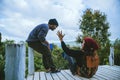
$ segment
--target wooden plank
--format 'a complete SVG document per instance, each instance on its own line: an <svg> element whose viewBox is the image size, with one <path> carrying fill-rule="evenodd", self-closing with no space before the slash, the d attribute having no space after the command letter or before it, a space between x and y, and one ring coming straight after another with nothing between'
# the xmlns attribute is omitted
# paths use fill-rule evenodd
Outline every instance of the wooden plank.
<svg viewBox="0 0 120 80"><path fill-rule="evenodd" d="M98 72L97 70L96 75L104 79L105 79L109 80L109 77L105 74L103 73L106 72L100 69L103 67L99 66L98 68Z"/></svg>
<svg viewBox="0 0 120 80"><path fill-rule="evenodd" d="M72 75L72 76L75 80L103 80L103 78L99 78L99 79L96 77L96 75L91 78L85 78L77 75L73 75L71 74L70 70L64 70L71 75Z"/></svg>
<svg viewBox="0 0 120 80"><path fill-rule="evenodd" d="M97 75L108 80L114 79L113 80L115 79L115 73L113 76L113 72L108 70L109 69L99 68L96 74ZM118 78L117 75L116 78Z"/></svg>
<svg viewBox="0 0 120 80"><path fill-rule="evenodd" d="M61 80L67 80L64 74L64 77L63 74L60 72L58 73L57 74L60 79Z"/></svg>
<svg viewBox="0 0 120 80"><path fill-rule="evenodd" d="M108 76L109 79L120 79L120 72L118 72L107 68L104 68L104 67L99 69L100 70L99 72L101 72L102 73L103 72L104 76ZM103 71L101 72L101 71Z"/></svg>
<svg viewBox="0 0 120 80"><path fill-rule="evenodd" d="M87 79L90 80L100 80L94 77Z"/></svg>
<svg viewBox="0 0 120 80"><path fill-rule="evenodd" d="M53 78L53 80L60 80L60 79L56 73L51 73L51 74Z"/></svg>
<svg viewBox="0 0 120 80"><path fill-rule="evenodd" d="M65 70L65 72L72 76L75 80L82 80L79 76L75 75L71 75L73 74L69 71L71 70Z"/></svg>
<svg viewBox="0 0 120 80"><path fill-rule="evenodd" d="M119 72L120 72L120 66L112 66L107 65L103 66L99 66L101 67L113 70Z"/></svg>
<svg viewBox="0 0 120 80"><path fill-rule="evenodd" d="M40 80L46 80L45 72L40 72Z"/></svg>
<svg viewBox="0 0 120 80"><path fill-rule="evenodd" d="M39 73L40 72L35 72L34 75L34 80L40 80Z"/></svg>
<svg viewBox="0 0 120 80"><path fill-rule="evenodd" d="M67 79L68 80L76 80L74 78L63 70L61 72Z"/></svg>
<svg viewBox="0 0 120 80"><path fill-rule="evenodd" d="M109 76L108 76L105 74L103 73L106 72L99 69L98 70L96 74L96 75L105 79L109 80Z"/></svg>
<svg viewBox="0 0 120 80"><path fill-rule="evenodd" d="M116 71L115 70L104 67L100 68L100 70L107 72L105 73L112 75L110 76L115 76L115 77L119 76L120 78L120 72Z"/></svg>
<svg viewBox="0 0 120 80"><path fill-rule="evenodd" d="M99 68L104 70L106 71L113 72L110 74L115 74L120 75L120 71L116 71L112 69L103 67L104 68Z"/></svg>
<svg viewBox="0 0 120 80"><path fill-rule="evenodd" d="M71 75L73 76L72 77L76 80L89 80L89 78L85 78L77 75L72 75L72 72L71 74L70 70L67 70L65 71Z"/></svg>
<svg viewBox="0 0 120 80"><path fill-rule="evenodd" d="M110 66L106 65L104 66L100 66L99 65L98 70L95 75L91 78L86 78L75 75L72 75L70 71L71 70L61 70L61 72L55 73L50 73L42 72L38 73L40 72L35 72L34 77L33 75L29 75L26 80L120 80L120 66Z"/></svg>
<svg viewBox="0 0 120 80"><path fill-rule="evenodd" d="M105 75L101 73L99 74L100 73L95 74L104 80L108 80L110 79L106 76L103 76Z"/></svg>
<svg viewBox="0 0 120 80"><path fill-rule="evenodd" d="M46 77L46 80L53 80L53 77L52 79L51 73L45 73Z"/></svg>
<svg viewBox="0 0 120 80"><path fill-rule="evenodd" d="M93 77L94 79L92 80L96 79L94 80L103 80L105 79L100 76L95 74ZM90 78L90 80L91 80L91 79Z"/></svg>
<svg viewBox="0 0 120 80"><path fill-rule="evenodd" d="M33 80L33 75L28 75L27 80Z"/></svg>
<svg viewBox="0 0 120 80"><path fill-rule="evenodd" d="M100 74L96 74L91 78L90 79L92 80L94 78L97 80L104 80L106 79L101 76L98 75Z"/></svg>

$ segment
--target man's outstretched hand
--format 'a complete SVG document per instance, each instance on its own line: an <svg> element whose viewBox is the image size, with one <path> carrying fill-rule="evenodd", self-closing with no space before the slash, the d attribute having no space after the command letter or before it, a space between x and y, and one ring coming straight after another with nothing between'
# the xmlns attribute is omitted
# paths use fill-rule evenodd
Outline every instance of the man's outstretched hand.
<svg viewBox="0 0 120 80"><path fill-rule="evenodd" d="M58 31L57 34L59 38L60 41L63 41L63 37L66 35L61 32L63 31Z"/></svg>

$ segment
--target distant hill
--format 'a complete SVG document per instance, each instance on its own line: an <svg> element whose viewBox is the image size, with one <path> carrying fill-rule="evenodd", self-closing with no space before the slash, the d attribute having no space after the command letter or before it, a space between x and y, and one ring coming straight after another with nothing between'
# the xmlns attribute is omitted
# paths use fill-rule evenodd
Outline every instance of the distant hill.
<svg viewBox="0 0 120 80"><path fill-rule="evenodd" d="M74 47L75 46L80 47L81 45L82 44L75 42L77 41L68 41L70 42L65 42L67 46L68 44L70 47ZM56 45L61 48L61 43L60 42L58 43L53 43ZM111 44L114 44L115 41L110 41Z"/></svg>
<svg viewBox="0 0 120 80"><path fill-rule="evenodd" d="M68 41L70 42L65 42L67 46L68 44L70 47L74 47L75 46L80 47L81 46L80 43L76 43L75 41ZM53 43L59 47L61 47L61 43Z"/></svg>

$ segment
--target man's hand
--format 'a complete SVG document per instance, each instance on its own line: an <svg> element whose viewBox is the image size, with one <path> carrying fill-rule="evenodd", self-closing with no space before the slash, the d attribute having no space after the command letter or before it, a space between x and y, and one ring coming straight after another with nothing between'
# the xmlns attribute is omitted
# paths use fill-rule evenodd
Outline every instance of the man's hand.
<svg viewBox="0 0 120 80"><path fill-rule="evenodd" d="M65 34L62 34L62 31L58 31L57 34L59 38L60 41L63 41L63 36L64 38Z"/></svg>

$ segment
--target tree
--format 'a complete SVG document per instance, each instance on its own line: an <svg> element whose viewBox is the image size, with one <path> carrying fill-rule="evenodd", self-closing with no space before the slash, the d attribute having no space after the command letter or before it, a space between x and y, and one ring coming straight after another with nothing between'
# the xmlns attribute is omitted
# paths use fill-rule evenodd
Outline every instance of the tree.
<svg viewBox="0 0 120 80"><path fill-rule="evenodd" d="M2 38L1 35L2 37L1 33L0 31L0 44L1 44L1 40Z"/></svg>
<svg viewBox="0 0 120 80"><path fill-rule="evenodd" d="M106 15L98 10L94 10L94 11L91 9L87 9L83 15L81 20L79 22L80 26L79 24L79 29L81 29L81 30L83 34L84 35L78 35L77 40L77 42L81 42L82 39L80 38L83 38L87 36L94 38L98 43L99 44L101 49L100 49L99 53L101 61L100 65L101 64L106 64L106 60L109 61L107 60L109 53L110 42L109 38L110 34L108 31L109 27L109 23L107 22Z"/></svg>
<svg viewBox="0 0 120 80"><path fill-rule="evenodd" d="M115 65L119 65L120 67L120 39L116 39L113 45L114 47L114 59Z"/></svg>

